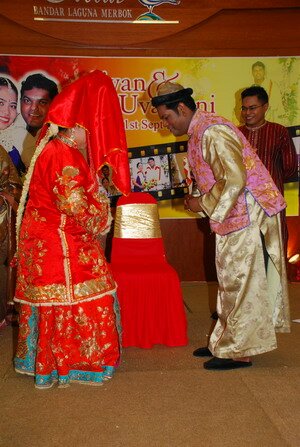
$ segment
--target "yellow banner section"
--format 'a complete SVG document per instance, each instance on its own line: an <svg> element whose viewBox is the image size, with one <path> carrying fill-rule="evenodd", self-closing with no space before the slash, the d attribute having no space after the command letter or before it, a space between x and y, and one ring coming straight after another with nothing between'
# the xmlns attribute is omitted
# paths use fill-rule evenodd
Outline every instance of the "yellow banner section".
<svg viewBox="0 0 300 447"><path fill-rule="evenodd" d="M158 181L165 186L158 198L162 200L159 206L161 217L196 217L183 210L183 199L164 200L168 195L164 193L170 189L170 197L178 197L177 190L182 188L183 180L180 149L173 155L173 148L187 138L177 139L163 126L151 104L151 98L156 95L156 89L163 82L171 80L193 89L193 96L200 109L226 117L237 125L241 123L240 111L241 105L240 93L243 89L254 84L261 85L269 93L270 105L267 115L268 120L282 124L294 131L294 140L299 156L300 152L299 138L300 120L300 57L255 57L235 58L231 57L193 58L109 58L0 55L2 71L12 80L20 94L21 84L31 74L39 73L55 81L60 89L83 74L95 69L102 70L111 76L118 95L123 115L129 151L131 155L130 166L132 173L132 185L137 191L142 180L143 170L151 167L151 181L146 183L149 193L155 189ZM18 103L18 116L10 129L0 129L0 143L7 148L11 144L22 154L22 140L26 126ZM285 195L288 204L287 215L298 215L298 183L294 182L286 186ZM172 189L174 185L177 189L175 195ZM169 174L175 171L174 178Z"/></svg>
<svg viewBox="0 0 300 447"><path fill-rule="evenodd" d="M284 186L284 196L287 203L287 207L286 212L287 216L299 216L299 184L298 182L294 182L292 183L286 183Z"/></svg>

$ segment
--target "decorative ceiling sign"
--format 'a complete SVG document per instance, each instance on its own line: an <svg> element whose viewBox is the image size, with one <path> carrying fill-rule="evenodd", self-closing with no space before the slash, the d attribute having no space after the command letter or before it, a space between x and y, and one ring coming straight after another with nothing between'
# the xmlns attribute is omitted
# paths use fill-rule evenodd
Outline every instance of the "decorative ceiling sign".
<svg viewBox="0 0 300 447"><path fill-rule="evenodd" d="M159 6L168 4L176 6L180 4L180 0L136 0L136 2L141 4L145 10L142 14L136 15L135 11L130 7L126 7L126 0L73 0L73 5L70 6L70 2L63 0L45 0L45 5L33 5L33 19L37 21L67 22L118 23L169 24L174 24L179 23L179 20L169 20L158 13Z"/></svg>
<svg viewBox="0 0 300 447"><path fill-rule="evenodd" d="M51 53L69 48L102 50L111 49L125 50L133 48L138 51L143 51L146 47L150 52L167 50L177 54L181 51L209 53L219 53L223 48L231 54L234 48L241 52L243 48L250 47L255 50L261 46L261 35L271 33L273 39L265 39L265 47L274 52L287 42L296 49L298 22L297 8L291 12L291 8L299 5L299 0L229 0L25 0L0 0L0 36L2 51L16 50L35 52L45 48ZM284 40L278 30L282 21L291 22ZM251 32L251 22L256 22L255 33Z"/></svg>

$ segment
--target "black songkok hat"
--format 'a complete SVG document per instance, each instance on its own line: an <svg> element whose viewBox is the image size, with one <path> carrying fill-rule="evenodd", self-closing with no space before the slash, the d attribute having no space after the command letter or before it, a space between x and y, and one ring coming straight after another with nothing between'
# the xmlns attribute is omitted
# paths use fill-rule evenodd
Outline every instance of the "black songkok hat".
<svg viewBox="0 0 300 447"><path fill-rule="evenodd" d="M157 96L152 98L151 102L154 107L158 107L160 105L165 105L177 102L179 102L192 95L193 91L192 88L185 88L181 85L177 83L173 83L169 81L166 81L158 87L157 92Z"/></svg>

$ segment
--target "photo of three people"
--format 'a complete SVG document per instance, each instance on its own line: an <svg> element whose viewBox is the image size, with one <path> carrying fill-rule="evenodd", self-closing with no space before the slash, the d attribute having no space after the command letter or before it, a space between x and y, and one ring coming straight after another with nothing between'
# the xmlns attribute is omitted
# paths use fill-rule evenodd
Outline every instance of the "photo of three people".
<svg viewBox="0 0 300 447"><path fill-rule="evenodd" d="M145 191L146 192L166 190L173 188L181 188L186 186L183 167L183 158L186 153L170 153L172 154L157 155L155 156L135 158L130 160L130 167L132 186L132 191L137 192Z"/></svg>

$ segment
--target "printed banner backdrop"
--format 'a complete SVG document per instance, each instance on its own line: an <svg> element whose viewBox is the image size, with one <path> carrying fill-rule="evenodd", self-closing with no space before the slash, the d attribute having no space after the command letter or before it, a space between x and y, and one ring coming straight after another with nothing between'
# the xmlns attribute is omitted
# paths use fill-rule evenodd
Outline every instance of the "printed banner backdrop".
<svg viewBox="0 0 300 447"><path fill-rule="evenodd" d="M124 120L130 157L133 185L139 174L139 162L146 168L149 157L153 158L160 171L160 181L164 190L171 192L168 199L159 201L160 217L196 217L183 210L182 199L169 200L172 196L172 188L174 183L179 186L183 179L182 157L186 148L186 137L176 138L163 126L151 105L151 98L155 95L157 86L168 79L178 82L184 86L193 88L193 97L200 108L226 117L238 125L240 121L240 92L245 88L258 82L258 77L263 76L262 86L266 89L270 97L270 106L267 116L268 120L277 122L290 128L300 158L300 57L270 58L113 58L30 56L1 55L0 60L0 76L7 76L20 91L21 84L30 74L40 73L53 80L58 84L59 90L86 72L96 69L103 70L112 78L119 97ZM0 130L0 143L7 148L12 144L22 154L22 140L25 126L18 103L18 115L14 123L6 129ZM286 185L286 198L288 202L287 215L299 215L298 202L298 182L293 182ZM258 61L262 62L263 72L257 73L251 66ZM169 171L174 169L177 173L175 181L170 179ZM156 181L153 177L152 183L147 185L149 191L153 190ZM174 151L179 153L178 157L173 156ZM162 193L160 198L166 197Z"/></svg>

